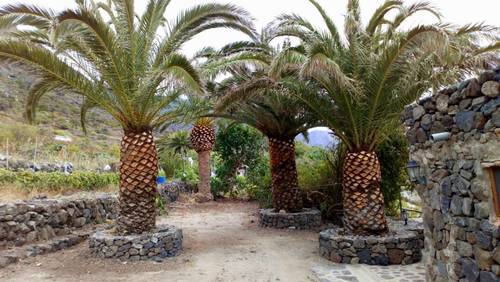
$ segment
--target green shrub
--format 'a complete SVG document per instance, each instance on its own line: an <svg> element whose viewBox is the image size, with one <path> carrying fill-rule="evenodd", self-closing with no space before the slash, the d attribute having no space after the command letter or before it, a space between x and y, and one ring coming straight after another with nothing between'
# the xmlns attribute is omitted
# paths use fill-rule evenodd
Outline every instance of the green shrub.
<svg viewBox="0 0 500 282"><path fill-rule="evenodd" d="M299 184L300 187L304 190L308 190L315 187L331 183L334 176L330 164L329 155L331 152L327 149L319 147L315 147L309 146L301 142L296 142L296 160Z"/></svg>
<svg viewBox="0 0 500 282"><path fill-rule="evenodd" d="M385 210L387 214L393 216L399 214L399 204L403 187L412 187L407 175L406 168L409 156L408 142L402 130L396 130L392 136L379 147L378 152L378 156L381 166L381 172L382 176L381 187L384 196Z"/></svg>
<svg viewBox="0 0 500 282"><path fill-rule="evenodd" d="M249 184L246 192L250 199L255 200L259 202L260 207L264 208L268 208L272 206L271 176L269 161L269 155L267 152L263 152L258 160L253 166L248 168L247 175L247 179Z"/></svg>
<svg viewBox="0 0 500 282"><path fill-rule="evenodd" d="M244 166L251 167L257 162L262 151L264 140L262 134L252 127L242 124L233 124L220 129L217 134L216 141L213 152L217 154L215 174L218 179L213 181L215 186L212 190L215 196L228 193L232 195L239 193L232 190L241 190L243 187L237 187L237 173L238 169Z"/></svg>
<svg viewBox="0 0 500 282"><path fill-rule="evenodd" d="M117 173L106 173L84 172L78 171L67 175L61 172L40 172L22 171L16 172L0 169L0 185L14 185L24 189L31 190L35 188L48 191L61 191L71 189L85 191L92 191L101 189L111 185L118 185L119 177Z"/></svg>

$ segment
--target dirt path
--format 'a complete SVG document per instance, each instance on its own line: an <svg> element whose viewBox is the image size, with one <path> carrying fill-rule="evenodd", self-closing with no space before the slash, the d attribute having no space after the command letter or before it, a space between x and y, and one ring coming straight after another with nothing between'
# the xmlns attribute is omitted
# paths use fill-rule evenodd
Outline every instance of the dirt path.
<svg viewBox="0 0 500 282"><path fill-rule="evenodd" d="M161 263L149 262L122 263L114 260L95 259L90 256L85 243L71 249L39 257L29 259L0 270L0 281L172 281L287 281L315 281L311 269L315 267L332 265L328 261L320 258L317 252L318 232L264 229L258 227L256 215L257 204L243 202L214 202L206 204L179 204L166 216L160 218L158 222L172 224L182 228L184 235L183 251L181 255Z"/></svg>

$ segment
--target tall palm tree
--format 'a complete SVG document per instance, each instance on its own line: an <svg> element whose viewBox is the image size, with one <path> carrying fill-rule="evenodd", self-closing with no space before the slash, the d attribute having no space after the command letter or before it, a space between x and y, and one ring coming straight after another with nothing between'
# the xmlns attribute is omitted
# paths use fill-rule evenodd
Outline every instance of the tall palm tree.
<svg viewBox="0 0 500 282"><path fill-rule="evenodd" d="M275 58L279 55L280 48L273 48L270 44L269 32L264 30L259 39L253 42L236 42L224 47L218 51L206 49L200 53L208 58L202 68L207 76L215 77L221 73L231 74L221 82L214 85L212 91L217 99L214 116L226 118L250 125L260 131L268 138L272 181L273 208L278 211L297 212L303 208L302 198L299 190L295 158L295 147L294 138L301 133L307 133L307 129L317 126L317 120L298 100L296 95L303 92L311 93L318 89L316 85L300 79L298 75L298 66L290 64L278 73L270 73Z"/></svg>
<svg viewBox="0 0 500 282"><path fill-rule="evenodd" d="M275 72L281 68L286 68L291 62L302 64L301 76L312 79L321 85L324 91L311 94L303 93L299 96L305 105L336 133L348 150L343 167L343 201L346 227L356 234L374 234L387 232L388 228L384 213L384 202L380 187L380 165L375 153L377 146L387 138L398 124L404 106L414 101L425 92L456 80L482 63L485 53L499 47L497 28L480 25L469 25L462 27L455 27L448 24L420 25L408 28L402 28L408 18L418 12L429 12L439 19L440 15L427 1L406 6L400 0L388 0L379 7L370 18L367 25L361 25L359 0L348 0L344 26L345 39L341 35L339 29L321 6L314 0L309 0L317 10L325 23L326 30L317 29L310 22L296 14L280 15L273 26L274 36L292 36L301 39L299 46L293 46L284 51L273 67ZM493 44L483 48L478 47L478 39L495 40Z"/></svg>
<svg viewBox="0 0 500 282"><path fill-rule="evenodd" d="M220 27L233 28L253 35L251 23L247 12L233 5L209 4L199 5L181 12L172 22L163 17L170 0L149 0L145 11L140 17L134 14L134 0L109 0L105 2L78 0L78 8L57 13L49 9L22 4L6 5L0 9L0 29L9 31L7 37L0 40L0 59L22 62L36 71L40 78L30 93L27 116L30 120L34 120L34 110L38 101L45 92L56 90L67 90L84 97L84 111L96 106L109 113L122 127L124 132L121 144L120 171L120 216L117 222L117 229L121 234L140 233L151 230L155 225L155 207L156 179L158 167L157 154L152 129L176 117L183 115L182 100L178 97L187 92L203 92L203 87L197 72L188 59L179 52L182 45L196 35L205 30Z"/></svg>
<svg viewBox="0 0 500 282"><path fill-rule="evenodd" d="M197 119L191 131L190 140L192 148L197 152L198 156L199 171L200 181L198 185L198 193L194 196L198 202L204 202L213 200L213 196L211 192L210 180L211 178L211 171L210 156L215 140L215 132L212 119L207 117Z"/></svg>

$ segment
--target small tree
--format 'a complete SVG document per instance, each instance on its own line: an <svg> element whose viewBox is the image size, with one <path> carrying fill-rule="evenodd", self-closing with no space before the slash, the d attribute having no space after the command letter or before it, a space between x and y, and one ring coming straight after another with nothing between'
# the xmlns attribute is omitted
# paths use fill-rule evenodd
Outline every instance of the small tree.
<svg viewBox="0 0 500 282"><path fill-rule="evenodd" d="M224 128L219 129L214 150L221 158L221 163L216 172L217 177L222 181L225 191L232 191L235 185L236 175L238 169L242 168L242 166L253 167L257 162L263 146L263 139L261 134L255 130L243 124L232 124Z"/></svg>
<svg viewBox="0 0 500 282"><path fill-rule="evenodd" d="M213 146L215 142L215 130L213 124L213 120L210 118L204 117L198 119L191 130L190 137L191 147L198 153L198 164L200 180L198 186L198 192L195 199L199 202L205 202L213 199L211 192L211 164L210 157Z"/></svg>

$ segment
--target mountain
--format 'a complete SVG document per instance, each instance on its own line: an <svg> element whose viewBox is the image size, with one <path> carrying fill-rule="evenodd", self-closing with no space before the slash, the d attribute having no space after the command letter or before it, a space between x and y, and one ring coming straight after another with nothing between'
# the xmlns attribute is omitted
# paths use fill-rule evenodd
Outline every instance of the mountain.
<svg viewBox="0 0 500 282"><path fill-rule="evenodd" d="M329 129L320 127L322 128L314 128L309 130L308 133L308 140L307 142L303 135L301 135L297 136L296 140L300 141L308 145L312 146L316 146L325 148L333 146L337 146L335 145L338 144L338 140L333 136L331 131Z"/></svg>

